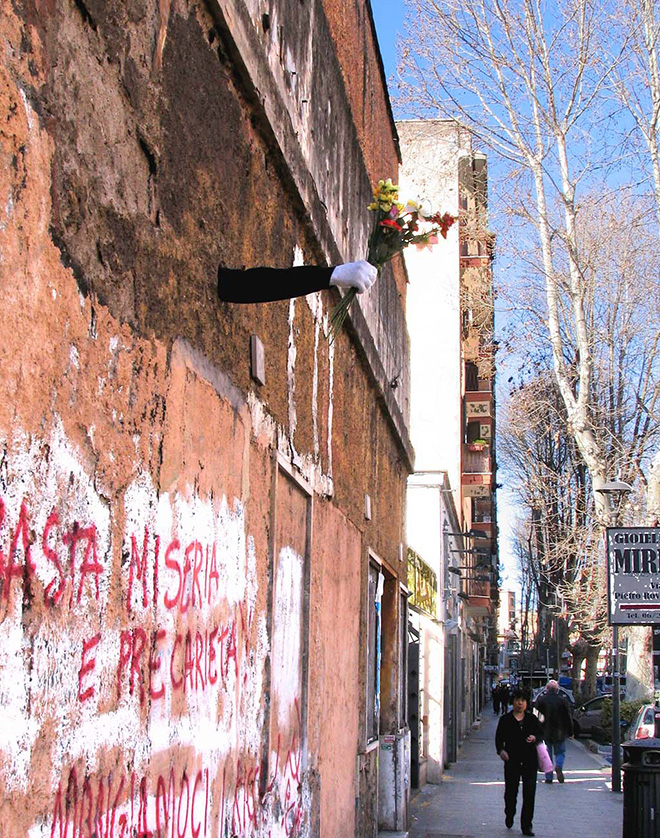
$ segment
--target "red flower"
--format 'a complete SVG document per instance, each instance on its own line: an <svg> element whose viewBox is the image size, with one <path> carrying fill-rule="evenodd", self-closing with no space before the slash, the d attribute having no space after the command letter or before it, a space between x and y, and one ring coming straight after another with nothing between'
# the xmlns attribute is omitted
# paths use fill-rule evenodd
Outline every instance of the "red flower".
<svg viewBox="0 0 660 838"><path fill-rule="evenodd" d="M442 217L438 218L436 222L440 225L440 233L445 240L449 229L457 219L446 212Z"/></svg>
<svg viewBox="0 0 660 838"><path fill-rule="evenodd" d="M398 231L402 231L403 229L395 220L386 218L380 222L380 226L386 227L392 229L394 229Z"/></svg>

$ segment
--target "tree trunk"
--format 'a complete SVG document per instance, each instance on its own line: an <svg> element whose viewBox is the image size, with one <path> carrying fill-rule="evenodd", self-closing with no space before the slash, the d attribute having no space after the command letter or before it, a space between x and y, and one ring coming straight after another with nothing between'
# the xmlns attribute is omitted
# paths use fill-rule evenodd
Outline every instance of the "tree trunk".
<svg viewBox="0 0 660 838"><path fill-rule="evenodd" d="M579 639L571 648L573 659L572 672L573 692L576 700L581 702L585 700L581 685L581 674L583 661L585 660L587 648L586 643Z"/></svg>
<svg viewBox="0 0 660 838"><path fill-rule="evenodd" d="M562 673L562 655L569 647L569 636L568 627L566 621L560 618L556 618L555 625L555 635L558 675L558 679Z"/></svg>
<svg viewBox="0 0 660 838"><path fill-rule="evenodd" d="M660 522L660 450L656 455L649 470L649 475L647 493L648 515L648 522L649 526L657 526Z"/></svg>
<svg viewBox="0 0 660 838"><path fill-rule="evenodd" d="M626 700L631 701L652 699L653 693L652 648L652 629L647 626L631 626L623 629L628 641L627 650L627 668L625 673L627 681Z"/></svg>
<svg viewBox="0 0 660 838"><path fill-rule="evenodd" d="M596 684L597 668L600 646L589 646L587 651L586 660L585 682L583 700L586 701L596 696Z"/></svg>

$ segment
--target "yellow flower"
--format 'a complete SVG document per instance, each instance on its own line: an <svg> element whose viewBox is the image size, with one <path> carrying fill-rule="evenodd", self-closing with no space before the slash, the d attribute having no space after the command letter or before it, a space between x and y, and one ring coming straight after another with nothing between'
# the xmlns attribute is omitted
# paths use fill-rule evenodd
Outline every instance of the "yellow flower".
<svg viewBox="0 0 660 838"><path fill-rule="evenodd" d="M391 179L388 178L387 181L380 180L377 187L374 191L374 197L378 199L391 200L395 200L398 193L398 186L392 183Z"/></svg>
<svg viewBox="0 0 660 838"><path fill-rule="evenodd" d="M393 206L396 206L399 213L404 209L404 205L399 203L398 198L398 186L392 183L391 177L386 180L379 179L378 184L373 193L374 199L368 206L369 211L375 211L380 210L387 213L391 210Z"/></svg>

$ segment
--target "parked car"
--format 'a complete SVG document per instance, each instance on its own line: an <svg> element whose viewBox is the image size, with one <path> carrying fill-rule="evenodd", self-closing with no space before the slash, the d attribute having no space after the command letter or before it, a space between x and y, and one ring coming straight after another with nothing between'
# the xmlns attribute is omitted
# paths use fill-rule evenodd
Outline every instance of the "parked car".
<svg viewBox="0 0 660 838"><path fill-rule="evenodd" d="M640 708L626 736L630 740L636 740L649 738L653 738L655 734L655 709L653 704L643 704Z"/></svg>
<svg viewBox="0 0 660 838"><path fill-rule="evenodd" d="M611 695L613 692L613 675L601 675L596 677L596 684L598 695ZM627 676L621 674L619 681L621 694L622 692L625 696L627 685Z"/></svg>
<svg viewBox="0 0 660 838"><path fill-rule="evenodd" d="M582 735L591 735L595 728L601 727L601 718L603 707L605 701L611 701L610 697L602 696L598 696L577 707L573 712L574 734L576 738Z"/></svg>

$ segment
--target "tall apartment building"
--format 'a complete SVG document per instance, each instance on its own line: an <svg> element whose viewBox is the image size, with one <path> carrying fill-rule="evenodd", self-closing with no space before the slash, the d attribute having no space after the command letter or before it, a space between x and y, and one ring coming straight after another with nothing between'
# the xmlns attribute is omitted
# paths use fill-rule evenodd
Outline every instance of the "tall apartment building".
<svg viewBox="0 0 660 838"><path fill-rule="evenodd" d="M500 606L498 611L497 632L498 637L499 657L498 664L499 672L505 676L516 673L520 662L521 645L520 640L520 620L516 608L516 591L500 590Z"/></svg>
<svg viewBox="0 0 660 838"><path fill-rule="evenodd" d="M425 562L436 576L438 588L436 613L428 615L411 600L411 621L419 639L421 660L427 663L426 685L433 681L434 701L444 706L440 721L444 729L442 741L427 742L422 724L419 731L420 777L438 781L444 762L453 760L462 737L482 707L497 661L496 611L498 598L497 575L497 526L495 486L495 361L492 266L494 238L488 228L486 156L474 151L469 131L453 120L416 120L397 122L402 153L401 196L422 202L432 210L458 215L458 221L433 249L405 253L409 277L407 320L411 343L411 437L416 454L415 471L408 483L407 535L417 563ZM445 651L444 658L429 662L430 649L439 643ZM422 706L417 715L432 724ZM433 704L421 689L420 701Z"/></svg>

